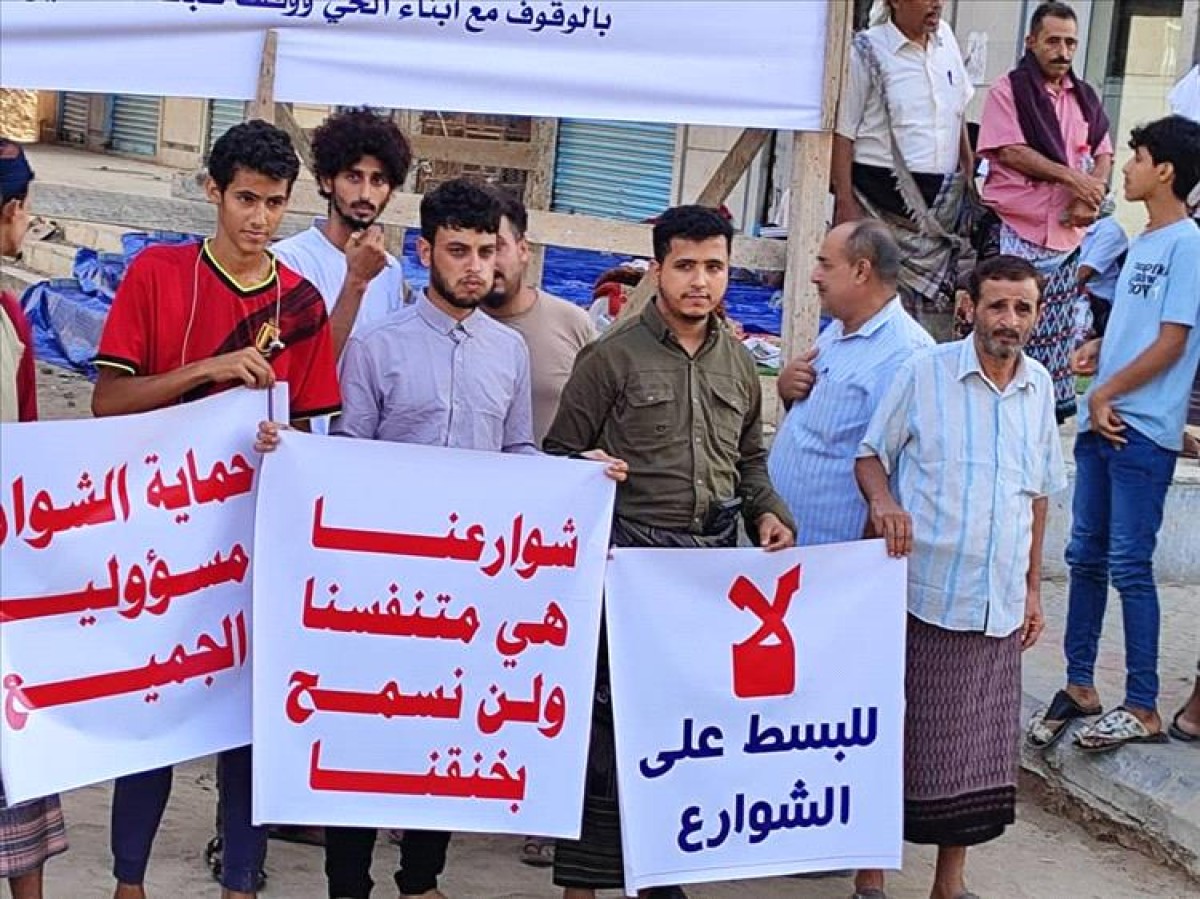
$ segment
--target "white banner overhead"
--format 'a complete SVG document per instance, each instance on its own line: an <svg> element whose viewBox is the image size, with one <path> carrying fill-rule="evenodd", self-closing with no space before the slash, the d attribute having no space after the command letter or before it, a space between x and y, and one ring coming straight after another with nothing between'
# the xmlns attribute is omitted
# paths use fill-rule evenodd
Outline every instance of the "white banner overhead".
<svg viewBox="0 0 1200 899"><path fill-rule="evenodd" d="M709 550L615 549L606 574L606 607L626 885L628 894L647 887L849 868L899 868L901 856L905 563L886 556L880 540L770 552L749 549Z"/></svg>
<svg viewBox="0 0 1200 899"><path fill-rule="evenodd" d="M279 101L541 116L671 122L815 131L820 127L827 3L823 0L799 2L696 2L575 2L568 0L481 3L383 0L93 0L74 2L0 0L4 24L0 41L0 82L4 87L245 99L254 98L265 31L279 30L275 96Z"/></svg>

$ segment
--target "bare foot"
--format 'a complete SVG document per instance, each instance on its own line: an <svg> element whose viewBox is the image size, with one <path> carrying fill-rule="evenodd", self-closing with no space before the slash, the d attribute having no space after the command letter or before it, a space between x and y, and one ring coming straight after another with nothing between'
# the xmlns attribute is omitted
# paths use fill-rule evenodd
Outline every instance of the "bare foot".
<svg viewBox="0 0 1200 899"><path fill-rule="evenodd" d="M1126 706L1127 710L1143 724L1151 734L1162 732L1163 728L1162 721L1156 709L1141 709Z"/></svg>
<svg viewBox="0 0 1200 899"><path fill-rule="evenodd" d="M1064 691L1077 703L1084 708L1093 708L1100 705L1100 698L1097 690L1093 687L1088 687L1072 684L1068 684Z"/></svg>

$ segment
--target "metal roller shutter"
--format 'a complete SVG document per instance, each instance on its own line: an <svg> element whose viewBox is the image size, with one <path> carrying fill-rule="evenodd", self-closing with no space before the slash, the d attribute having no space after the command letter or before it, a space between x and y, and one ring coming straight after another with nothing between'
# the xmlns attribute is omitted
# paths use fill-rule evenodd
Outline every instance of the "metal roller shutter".
<svg viewBox="0 0 1200 899"><path fill-rule="evenodd" d="M161 97L126 94L118 94L113 96L110 140L111 148L119 152L148 156L157 155L161 106Z"/></svg>
<svg viewBox="0 0 1200 899"><path fill-rule="evenodd" d="M638 221L657 215L671 204L671 184L676 146L676 126L626 121L588 121L580 119L562 119L558 125L558 153L554 161L554 194L551 208L557 212L568 212Z"/></svg>
<svg viewBox="0 0 1200 899"><path fill-rule="evenodd" d="M209 124L207 137L206 152L210 150L215 142L231 128L245 120L246 102L241 100L225 100L215 99L210 101L209 116Z"/></svg>
<svg viewBox="0 0 1200 899"><path fill-rule="evenodd" d="M89 119L90 95L86 93L70 92L64 92L60 95L61 101L58 128L58 139L68 143L85 144L87 136Z"/></svg>
<svg viewBox="0 0 1200 899"><path fill-rule="evenodd" d="M676 129L674 124L662 124L562 119L559 124L552 207L556 211L638 221L655 216L669 206L676 145Z"/></svg>

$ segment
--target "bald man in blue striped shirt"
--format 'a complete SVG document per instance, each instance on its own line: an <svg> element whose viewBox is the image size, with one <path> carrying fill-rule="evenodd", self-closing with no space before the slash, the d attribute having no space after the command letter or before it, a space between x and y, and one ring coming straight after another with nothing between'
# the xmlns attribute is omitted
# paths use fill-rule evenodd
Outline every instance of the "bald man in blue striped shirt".
<svg viewBox="0 0 1200 899"><path fill-rule="evenodd" d="M821 298L823 309L834 318L809 351L791 362L780 375L777 389L789 410L774 441L768 464L773 486L787 504L797 523L797 546L855 541L863 536L869 512L854 477L855 458L870 419L882 395L902 364L913 354L935 343L925 330L904 310L896 293L901 253L888 228L876 220L862 220L837 226L824 238L811 278Z"/></svg>

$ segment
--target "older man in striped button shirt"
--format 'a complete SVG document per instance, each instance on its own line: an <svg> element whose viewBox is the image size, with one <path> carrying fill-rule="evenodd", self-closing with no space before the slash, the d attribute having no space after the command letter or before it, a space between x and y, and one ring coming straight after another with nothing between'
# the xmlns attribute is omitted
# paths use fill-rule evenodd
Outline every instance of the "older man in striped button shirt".
<svg viewBox="0 0 1200 899"><path fill-rule="evenodd" d="M967 848L998 837L1014 819L1020 699L1020 653L1035 643L1044 626L1040 596L1042 542L1048 497L1067 485L1055 418L1053 385L1047 370L1022 352L1040 312L1040 278L1030 262L1004 254L981 263L969 280L973 336L921 353L903 366L877 408L860 449L855 472L869 504L872 528L885 538L891 556L909 556L905 745L905 840L938 846L933 899L973 899L964 882ZM855 884L859 897L883 897L883 873L863 871Z"/></svg>
<svg viewBox="0 0 1200 899"><path fill-rule="evenodd" d="M841 225L830 231L821 246L811 277L821 298L823 309L835 319L819 336L813 347L787 365L778 381L779 394L789 410L774 441L768 465L773 486L787 504L797 523L797 546L860 540L869 514L854 477L855 456L870 419L882 395L904 361L918 351L933 345L933 339L904 309L896 292L901 253L887 226L875 220L862 220Z"/></svg>

